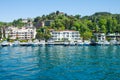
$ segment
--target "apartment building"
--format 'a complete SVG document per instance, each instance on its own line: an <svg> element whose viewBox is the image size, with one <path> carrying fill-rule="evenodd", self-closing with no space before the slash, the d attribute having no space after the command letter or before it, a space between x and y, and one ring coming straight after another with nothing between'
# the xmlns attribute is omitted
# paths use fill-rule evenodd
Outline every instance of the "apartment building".
<svg viewBox="0 0 120 80"><path fill-rule="evenodd" d="M51 35L53 40L56 41L66 41L64 40L72 41L76 41L80 40L80 36L79 31L73 31L67 30L65 31L51 31Z"/></svg>
<svg viewBox="0 0 120 80"><path fill-rule="evenodd" d="M6 38L15 39L19 39L23 40L28 39L34 39L36 35L36 28L32 27L25 27L19 28L15 27L11 26L13 27L9 27L5 29L5 36Z"/></svg>

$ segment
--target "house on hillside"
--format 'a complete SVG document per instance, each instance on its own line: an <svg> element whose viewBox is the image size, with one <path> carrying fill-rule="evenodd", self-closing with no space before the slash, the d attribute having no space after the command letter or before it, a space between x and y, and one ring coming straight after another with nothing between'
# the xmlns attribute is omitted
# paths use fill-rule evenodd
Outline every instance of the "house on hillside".
<svg viewBox="0 0 120 80"><path fill-rule="evenodd" d="M38 22L35 24L36 28L47 26L50 26L51 24L54 20L44 20L46 21L42 21Z"/></svg>

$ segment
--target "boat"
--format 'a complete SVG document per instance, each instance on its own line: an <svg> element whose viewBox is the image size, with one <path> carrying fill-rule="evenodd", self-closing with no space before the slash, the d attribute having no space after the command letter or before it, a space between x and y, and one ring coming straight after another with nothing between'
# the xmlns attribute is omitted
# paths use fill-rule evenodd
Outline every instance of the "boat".
<svg viewBox="0 0 120 80"><path fill-rule="evenodd" d="M68 43L67 41L62 44L65 46L69 46L69 41Z"/></svg>
<svg viewBox="0 0 120 80"><path fill-rule="evenodd" d="M119 45L119 41L118 43L117 40L110 40L110 45Z"/></svg>
<svg viewBox="0 0 120 80"><path fill-rule="evenodd" d="M35 46L39 46L39 40L34 40L32 43L33 48Z"/></svg>
<svg viewBox="0 0 120 80"><path fill-rule="evenodd" d="M18 41L14 41L12 44L13 47L19 46L20 42Z"/></svg>
<svg viewBox="0 0 120 80"><path fill-rule="evenodd" d="M104 41L103 45L107 46L110 45L110 42L106 41Z"/></svg>
<svg viewBox="0 0 120 80"><path fill-rule="evenodd" d="M48 40L46 45L49 46L54 46L54 41L52 40Z"/></svg>
<svg viewBox="0 0 120 80"><path fill-rule="evenodd" d="M92 43L89 41L84 41L83 44L83 46L88 46Z"/></svg>
<svg viewBox="0 0 120 80"><path fill-rule="evenodd" d="M31 46L33 44L30 42L20 42L20 46Z"/></svg>
<svg viewBox="0 0 120 80"><path fill-rule="evenodd" d="M71 46L75 46L75 42L74 41L70 41L69 44Z"/></svg>
<svg viewBox="0 0 120 80"><path fill-rule="evenodd" d="M41 40L40 39L39 46L45 46L45 40ZM53 41L53 43L54 43L54 42Z"/></svg>
<svg viewBox="0 0 120 80"><path fill-rule="evenodd" d="M83 44L82 40L79 40L79 42L78 40L76 44L79 46L83 46Z"/></svg>
<svg viewBox="0 0 120 80"><path fill-rule="evenodd" d="M103 46L101 45L106 46L110 45L110 43L106 40L103 41L99 41L98 40L97 45Z"/></svg>
<svg viewBox="0 0 120 80"><path fill-rule="evenodd" d="M92 42L88 45L95 46L99 45L96 43L98 42Z"/></svg>
<svg viewBox="0 0 120 80"><path fill-rule="evenodd" d="M45 46L45 40L40 40L39 45L40 46ZM52 43L54 43L53 41Z"/></svg>
<svg viewBox="0 0 120 80"><path fill-rule="evenodd" d="M7 41L3 41L1 44L2 47L9 46L10 46L10 43Z"/></svg>

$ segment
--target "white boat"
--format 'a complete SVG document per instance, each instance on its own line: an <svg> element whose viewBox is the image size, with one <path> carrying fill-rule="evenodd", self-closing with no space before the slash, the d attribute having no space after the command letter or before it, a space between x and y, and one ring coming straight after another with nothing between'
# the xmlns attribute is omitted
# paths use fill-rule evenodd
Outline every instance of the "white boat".
<svg viewBox="0 0 120 80"><path fill-rule="evenodd" d="M83 46L89 46L91 42L89 41L84 41L83 44Z"/></svg>
<svg viewBox="0 0 120 80"><path fill-rule="evenodd" d="M35 40L32 42L32 46L39 46L40 43L39 40Z"/></svg>
<svg viewBox="0 0 120 80"><path fill-rule="evenodd" d="M53 46L54 45L54 41L52 40L48 40L47 42L47 46Z"/></svg>
<svg viewBox="0 0 120 80"><path fill-rule="evenodd" d="M77 42L78 47L79 46L83 46L83 44L82 40L78 41Z"/></svg>
<svg viewBox="0 0 120 80"><path fill-rule="evenodd" d="M26 42L20 42L20 46L31 46L33 44Z"/></svg>
<svg viewBox="0 0 120 80"><path fill-rule="evenodd" d="M74 41L70 41L69 44L71 46L75 46L75 42Z"/></svg>
<svg viewBox="0 0 120 80"><path fill-rule="evenodd" d="M40 40L39 44L40 46L44 46L45 44L45 40ZM50 43L55 43L53 42L52 42Z"/></svg>
<svg viewBox="0 0 120 80"><path fill-rule="evenodd" d="M117 40L111 40L110 43L112 45L118 45L118 44Z"/></svg>
<svg viewBox="0 0 120 80"><path fill-rule="evenodd" d="M103 44L106 45L110 45L110 42L106 41L105 40Z"/></svg>
<svg viewBox="0 0 120 80"><path fill-rule="evenodd" d="M69 42L65 41L67 42L64 42L64 46L69 46Z"/></svg>
<svg viewBox="0 0 120 80"><path fill-rule="evenodd" d="M3 41L1 44L2 47L9 46L10 46L10 43L6 41Z"/></svg>
<svg viewBox="0 0 120 80"><path fill-rule="evenodd" d="M98 40L97 45L110 45L110 43L106 40L104 41L99 41Z"/></svg>
<svg viewBox="0 0 120 80"><path fill-rule="evenodd" d="M101 45L100 46L104 44L104 41L99 41L98 40L97 45Z"/></svg>
<svg viewBox="0 0 120 80"><path fill-rule="evenodd" d="M19 46L20 42L18 41L14 41L12 44L12 46Z"/></svg>

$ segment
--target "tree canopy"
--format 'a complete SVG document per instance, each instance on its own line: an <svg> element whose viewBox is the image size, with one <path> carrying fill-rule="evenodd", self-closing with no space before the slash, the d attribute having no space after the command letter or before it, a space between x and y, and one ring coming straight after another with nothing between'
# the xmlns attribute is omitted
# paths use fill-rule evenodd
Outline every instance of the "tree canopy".
<svg viewBox="0 0 120 80"><path fill-rule="evenodd" d="M58 11L54 12L53 12L47 15L37 16L39 17L34 18L34 20L32 21L35 27L42 21L52 20L51 24L49 25L51 26L46 26L46 30L50 29L61 30L74 30L79 31L82 37L84 37L84 35L89 34L90 34L89 38L91 35L91 33L96 32L111 33L119 32L120 34L120 14L113 14L106 12L98 12L94 14L89 16L85 16L81 17L81 15L77 14L73 16L74 15L69 15L65 13ZM18 27L20 27L26 24L22 22L22 19L17 19L19 20L14 20L14 21L10 23L6 23L0 22L0 27L2 27L12 25ZM44 34L43 33L39 31L41 29L42 29L40 25L37 31L39 32L39 35L44 36L42 35L40 34Z"/></svg>

